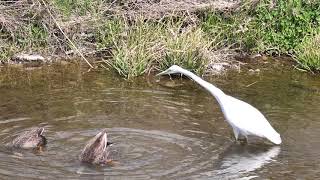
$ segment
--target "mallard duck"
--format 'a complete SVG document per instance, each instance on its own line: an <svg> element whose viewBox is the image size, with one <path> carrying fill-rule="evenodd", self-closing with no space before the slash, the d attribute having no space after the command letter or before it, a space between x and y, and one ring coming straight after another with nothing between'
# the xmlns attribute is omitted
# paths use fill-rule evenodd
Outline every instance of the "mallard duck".
<svg viewBox="0 0 320 180"><path fill-rule="evenodd" d="M37 148L41 148L47 144L47 139L43 136L44 130L44 128L42 127L35 127L37 128L32 128L29 130L19 135L11 142L8 145L15 148L28 149Z"/></svg>
<svg viewBox="0 0 320 180"><path fill-rule="evenodd" d="M108 164L112 161L109 156L109 147L110 147L112 143L107 141L107 133L106 129L105 129L100 132L93 138L89 140L81 153L79 158L81 162L89 163L94 164Z"/></svg>

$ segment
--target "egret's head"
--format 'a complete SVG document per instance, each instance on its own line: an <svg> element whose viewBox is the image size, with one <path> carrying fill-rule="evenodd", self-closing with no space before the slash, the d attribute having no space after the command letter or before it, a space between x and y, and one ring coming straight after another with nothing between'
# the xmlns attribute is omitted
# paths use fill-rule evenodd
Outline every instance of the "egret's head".
<svg viewBox="0 0 320 180"><path fill-rule="evenodd" d="M172 65L171 67L164 71L156 75L157 76L163 75L167 75L172 74L181 73L182 70L184 70L180 67L176 65Z"/></svg>

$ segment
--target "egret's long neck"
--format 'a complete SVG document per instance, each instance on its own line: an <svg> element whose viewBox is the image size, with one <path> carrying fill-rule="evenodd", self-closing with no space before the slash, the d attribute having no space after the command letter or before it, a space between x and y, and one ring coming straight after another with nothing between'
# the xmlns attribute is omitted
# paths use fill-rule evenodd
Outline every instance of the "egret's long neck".
<svg viewBox="0 0 320 180"><path fill-rule="evenodd" d="M210 83L202 79L193 73L189 71L183 69L182 71L181 69L181 73L187 76L192 79L200 85L207 90L216 98L219 103L221 102L221 98L225 97L225 96L224 92Z"/></svg>

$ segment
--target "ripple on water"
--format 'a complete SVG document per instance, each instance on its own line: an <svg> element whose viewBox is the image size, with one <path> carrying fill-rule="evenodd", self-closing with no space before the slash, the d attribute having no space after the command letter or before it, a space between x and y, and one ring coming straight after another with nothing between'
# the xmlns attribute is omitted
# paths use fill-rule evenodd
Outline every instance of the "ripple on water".
<svg viewBox="0 0 320 180"><path fill-rule="evenodd" d="M201 141L197 139L185 137L180 135L159 131L152 131L124 128L113 128L109 130L110 136L115 143L113 148L118 150L117 154L119 155L116 160L118 164L111 168L103 169L106 171L99 172L89 168L85 168L77 172L81 174L102 174L112 176L121 176L125 174L128 177L142 177L155 178L164 176L169 177L183 177L188 174L200 171L204 168L208 168L212 165L212 161L218 157L213 155L219 149L215 144Z"/></svg>
<svg viewBox="0 0 320 180"><path fill-rule="evenodd" d="M0 151L0 157L2 161L0 165L0 177L8 177L12 176L16 177L37 178L58 178L62 176L66 178L84 177L93 175L96 177L104 176L113 177L139 178L146 179L164 177L176 178L188 177L189 174L196 174L212 167L212 163L218 156L220 148L215 144L206 142L198 139L186 137L179 135L162 131L121 128L108 128L109 140L114 143L112 153L115 160L115 165L111 167L110 166L98 167L81 164L78 160L78 156L87 141L99 132L100 129L79 130L69 131L51 131L51 126L46 128L46 134L49 143L45 151L40 153L36 153L29 151L19 151L13 152L5 148Z"/></svg>

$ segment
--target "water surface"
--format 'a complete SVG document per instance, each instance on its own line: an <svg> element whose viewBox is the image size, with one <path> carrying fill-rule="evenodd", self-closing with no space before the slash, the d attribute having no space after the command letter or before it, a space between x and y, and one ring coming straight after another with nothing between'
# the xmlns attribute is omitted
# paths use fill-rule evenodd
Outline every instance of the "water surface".
<svg viewBox="0 0 320 180"><path fill-rule="evenodd" d="M218 105L212 96L193 82L185 78L176 78L172 81L166 77L146 77L131 81L126 81L114 74L99 72L87 72L79 67L55 65L38 69L26 70L11 68L0 68L0 179L16 178L33 179L141 179L280 179L316 179L320 177L320 145L319 141L320 133L320 83L318 77L294 71L265 71L258 73L232 73L223 76L206 78L228 94L250 103L262 111L276 130L281 134L283 141L282 146L271 146L266 143L253 144L244 146L234 143L232 131L225 121ZM78 156L86 142L103 128L107 128L109 133L108 137L114 144L116 162L114 166L97 167L79 163ZM48 145L43 152L23 151L11 150L3 146L17 134L33 126L45 126Z"/></svg>

